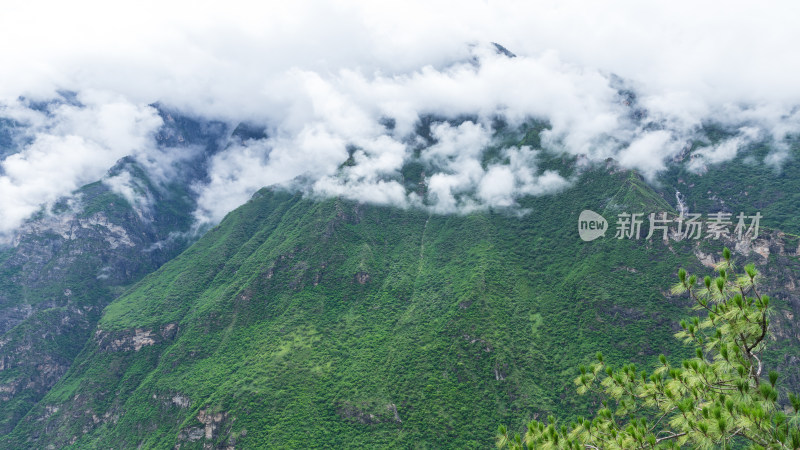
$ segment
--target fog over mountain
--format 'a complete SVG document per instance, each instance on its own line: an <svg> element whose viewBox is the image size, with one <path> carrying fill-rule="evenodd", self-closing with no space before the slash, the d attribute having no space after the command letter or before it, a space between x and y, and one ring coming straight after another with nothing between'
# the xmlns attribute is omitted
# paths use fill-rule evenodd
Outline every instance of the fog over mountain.
<svg viewBox="0 0 800 450"><path fill-rule="evenodd" d="M14 125L12 134L0 137L0 235L9 236L30 214L86 183L100 179L118 159L132 154L157 179L167 179L187 154L160 150L153 139L163 121L152 104L158 103L194 115L236 124L242 121L266 126L266 138L244 140L212 156L208 180L197 180L197 223L215 223L265 185L288 184L318 196L339 196L374 203L426 208L440 213L515 206L519 196L557 193L573 180L538 166L542 152L584 155L587 163L611 159L652 179L692 140L703 139L701 126L711 123L724 127L732 137L697 151L691 167L699 171L734 157L740 149L754 142L769 141L774 150L760 162L779 170L788 154L786 141L800 131L800 59L795 57L800 31L793 22L799 6L780 1L764 8L742 2L711 3L675 2L659 5L628 1L598 4L586 2L398 2L394 4L301 1L264 4L196 2L115 4L99 3L15 2L0 15L0 66L0 118ZM533 119L550 125L539 148L499 148L499 157L487 163L483 153L493 142L498 120L511 128ZM425 194L409 191L402 183L400 171L412 158L428 166ZM135 192L123 176L104 181L134 202ZM428 141L417 133L422 117L433 117Z"/></svg>

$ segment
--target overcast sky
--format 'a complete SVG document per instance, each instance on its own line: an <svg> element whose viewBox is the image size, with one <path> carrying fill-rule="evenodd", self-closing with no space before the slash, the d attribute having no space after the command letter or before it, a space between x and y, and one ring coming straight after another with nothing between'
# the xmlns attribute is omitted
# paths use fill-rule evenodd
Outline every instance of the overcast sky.
<svg viewBox="0 0 800 450"><path fill-rule="evenodd" d="M505 148L508 164L482 168L480 154L492 137L488 116L503 115L513 123L532 116L550 121L552 129L544 143L549 149L587 155L589 160L613 158L651 178L693 137L702 121L716 120L739 130L736 137L701 152L697 170L734 157L741 147L756 139L772 139L776 149L767 162L779 166L786 153L784 138L800 128L800 57L798 53L800 8L797 2L597 1L555 1L249 2L107 2L46 2L5 0L0 9L0 114L30 126L32 140L2 162L0 174L0 234L9 233L40 205L98 178L121 156L154 153L152 135L161 121L148 104L158 101L191 113L230 121L250 120L269 124L271 138L235 147L214 157L210 184L197 187L200 198L197 220L215 222L262 186L287 182L299 175L310 176L313 192L415 207L423 200L405 192L393 178L410 154L408 136L420 114L475 114L479 120L455 127L442 123L433 130L439 142L421 156L440 170L429 175L430 205L437 212L463 211L488 206L513 206L520 195L556 193L571 181L536 169L538 149ZM58 89L76 91L85 108L61 107L47 118L18 104L17 97L51 98ZM648 110L647 124L635 123L617 95L614 74L638 94L640 106ZM347 157L347 145L359 146L355 165L344 174L335 171ZM519 56L513 60L494 53L487 43L498 42ZM389 133L379 122L382 117L394 117L398 127Z"/></svg>

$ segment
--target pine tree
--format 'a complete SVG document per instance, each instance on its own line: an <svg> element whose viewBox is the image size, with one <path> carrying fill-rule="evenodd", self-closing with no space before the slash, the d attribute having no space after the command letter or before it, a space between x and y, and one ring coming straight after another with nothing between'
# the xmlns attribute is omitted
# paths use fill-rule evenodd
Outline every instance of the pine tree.
<svg viewBox="0 0 800 450"><path fill-rule="evenodd" d="M800 398L793 394L781 395L776 386L779 374L771 370L765 375L761 357L769 335L770 298L759 290L760 275L753 264L745 265L743 273L737 275L729 249L725 248L714 278L707 276L699 284L697 277L680 268L672 293L688 295L699 315L680 322L682 330L675 337L695 347L695 356L674 366L662 354L654 371L648 374L631 363L615 369L607 364L599 352L593 365L579 367L580 375L574 380L579 393L594 392L605 400L593 419L580 418L567 426L550 417L544 422L534 420L528 424L524 436L500 426L497 442L499 448L629 449L634 448L741 448L800 449Z"/></svg>

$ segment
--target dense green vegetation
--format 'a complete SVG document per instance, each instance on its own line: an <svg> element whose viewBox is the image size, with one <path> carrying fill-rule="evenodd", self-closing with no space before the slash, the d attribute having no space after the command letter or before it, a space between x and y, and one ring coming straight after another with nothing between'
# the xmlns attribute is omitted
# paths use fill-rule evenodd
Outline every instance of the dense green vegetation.
<svg viewBox="0 0 800 450"><path fill-rule="evenodd" d="M575 225L580 211L589 208L610 214L625 206L660 212L666 203L633 174L597 171L560 196L526 199L524 206L536 212L521 217L502 211L445 216L331 200L316 202L278 191L263 190L186 251L106 308L97 331L66 376L20 424L11 437L18 446L45 444L114 447L200 447L205 443L236 443L246 448L269 446L379 446L472 448L490 445L497 421L523 423L550 413L566 418L589 412L590 404L563 381L586 355L601 350L615 363L632 359L645 366L656 353L684 356L687 351L671 339L670 324L686 310L686 301L665 298L660 291L679 265L698 266L689 244L672 243L673 253L660 242L603 239L587 244L578 239ZM152 338L152 344L133 349L135 331Z"/></svg>

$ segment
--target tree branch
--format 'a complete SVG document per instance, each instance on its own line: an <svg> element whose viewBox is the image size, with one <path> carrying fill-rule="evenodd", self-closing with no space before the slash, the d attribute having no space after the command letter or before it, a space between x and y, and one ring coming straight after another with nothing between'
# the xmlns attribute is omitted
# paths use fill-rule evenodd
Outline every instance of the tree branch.
<svg viewBox="0 0 800 450"><path fill-rule="evenodd" d="M657 438L656 441L657 444L663 441L672 439L683 436L687 434L687 432L681 432L683 433L678 433L667 436L661 438Z"/></svg>

